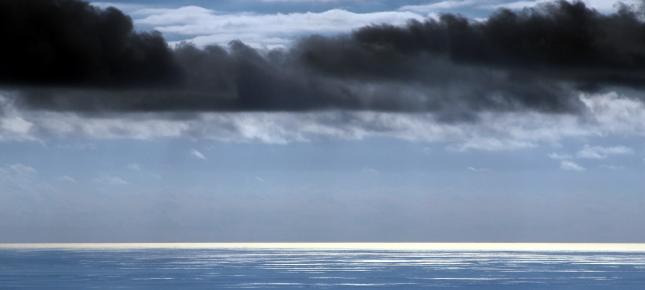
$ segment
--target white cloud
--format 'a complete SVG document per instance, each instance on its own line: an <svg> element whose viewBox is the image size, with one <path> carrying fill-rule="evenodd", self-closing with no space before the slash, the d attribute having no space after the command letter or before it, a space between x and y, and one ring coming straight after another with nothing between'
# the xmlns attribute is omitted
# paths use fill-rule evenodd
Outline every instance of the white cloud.
<svg viewBox="0 0 645 290"><path fill-rule="evenodd" d="M555 153L551 153L547 156L551 159L556 160L568 160L573 158L574 157L568 154Z"/></svg>
<svg viewBox="0 0 645 290"><path fill-rule="evenodd" d="M195 149L192 149L190 153L191 155L192 156L198 159L203 160L207 160L207 157L201 152Z"/></svg>
<svg viewBox="0 0 645 290"><path fill-rule="evenodd" d="M560 166L561 169L563 170L570 171L574 171L579 172L586 171L586 168L585 168L578 164L572 161L564 160L566 161L561 161Z"/></svg>
<svg viewBox="0 0 645 290"><path fill-rule="evenodd" d="M33 129L34 124L22 118L15 108L12 100L8 98L3 97L1 92L0 95L0 141L9 139L16 140L24 140L31 139L32 127Z"/></svg>
<svg viewBox="0 0 645 290"><path fill-rule="evenodd" d="M411 19L424 19L421 15L412 12L400 11L392 11L361 13L356 13L340 9L335 9L322 12L288 13L263 14L251 13L223 13L196 6L186 6L178 8L146 8L132 11L136 24L145 27L149 27L166 34L171 34L175 38L191 42L198 46L203 46L211 44L226 44L234 40L241 40L252 47L261 48L268 48L287 47L296 39L305 35L318 34L326 35L344 33L366 25L387 23L401 26Z"/></svg>
<svg viewBox="0 0 645 290"><path fill-rule="evenodd" d="M53 138L83 137L93 139L133 139L146 140L162 138L185 138L231 142L256 142L274 144L286 144L294 142L308 142L321 139L335 139L358 140L368 138L394 138L417 142L436 143L454 150L485 150L490 151L519 150L547 145L557 145L563 140L570 138L589 138L615 136L645 137L645 105L640 101L616 93L581 95L580 99L585 106L583 115L545 114L530 112L504 113L479 113L477 122L439 122L432 113L339 112L332 111L295 113L280 112L276 113L198 113L189 118L177 118L171 114L117 114L98 117L87 117L72 113L32 111L20 111L12 107L8 108L15 117L19 117L33 125L27 134L17 134L0 130L0 140L35 140ZM591 145L589 149L603 155L624 154L630 150L621 147L599 150Z"/></svg>
<svg viewBox="0 0 645 290"><path fill-rule="evenodd" d="M496 151L515 150L532 148L538 146L534 142L522 140L504 139L499 139L482 136L483 137L478 137L462 142L458 145L449 146L448 148L453 150L460 151L478 150L485 151Z"/></svg>
<svg viewBox="0 0 645 290"><path fill-rule="evenodd" d="M463 8L475 8L480 7L483 3L498 2L500 1L476 0L445 0L447 1L442 1L425 4L411 5L406 5L399 8L399 10L404 11L408 11L425 14L432 13L442 12L448 10Z"/></svg>
<svg viewBox="0 0 645 290"><path fill-rule="evenodd" d="M23 175L27 175L36 174L37 172L38 171L34 168L33 167L22 164L14 164L9 166L9 169L13 172L17 174Z"/></svg>
<svg viewBox="0 0 645 290"><path fill-rule="evenodd" d="M0 127L2 127L2 130L19 134L27 134L33 125L30 123L19 117L5 117L0 120Z"/></svg>
<svg viewBox="0 0 645 290"><path fill-rule="evenodd" d="M103 175L95 178L94 181L97 183L105 185L116 186L128 185L129 183L128 181L118 176L107 175Z"/></svg>
<svg viewBox="0 0 645 290"><path fill-rule="evenodd" d="M595 146L585 145L583 149L580 150L577 154L577 158L588 159L605 159L611 156L616 155L626 155L634 153L633 149L625 146L619 146L609 147Z"/></svg>
<svg viewBox="0 0 645 290"><path fill-rule="evenodd" d="M397 25L403 25L411 19L423 20L428 17L435 17L438 13L453 12L461 13L468 10L477 10L488 13L500 8L520 9L526 7L532 7L540 3L553 2L549 0L522 0L518 1L496 0L446 0L427 4L413 5L405 5L394 11L388 11L357 13L341 9L336 9L320 12L288 13L277 13L265 14L248 12L225 13L194 5L172 8L164 8L147 5L106 2L96 2L92 4L102 7L114 6L124 11L133 17L136 25L143 29L152 29L160 31L174 40L173 44L183 41L189 41L200 47L212 44L224 45L233 40L241 40L254 48L272 48L287 47L295 40L305 35L318 34L326 35L344 33L367 25L387 23ZM603 0L585 0L589 6L607 13L615 10L615 2ZM341 2L336 0L262 0L268 2ZM637 4L638 0L625 0L627 4Z"/></svg>
<svg viewBox="0 0 645 290"><path fill-rule="evenodd" d="M408 11L420 13L457 12L461 10L468 9L478 10L491 12L497 9L504 8L517 10L519 9L533 7L544 3L555 2L555 0L520 0L516 1L500 0L446 0L427 4L413 5L407 5L400 8L401 11ZM610 13L616 11L618 1L598 0L582 0L587 6L604 13ZM622 2L628 5L639 5L639 0L624 0ZM568 0L570 2L579 0Z"/></svg>
<svg viewBox="0 0 645 290"><path fill-rule="evenodd" d="M491 170L487 168L482 168L470 166L471 167L467 167L467 170L472 172L479 173L483 173L488 172Z"/></svg>
<svg viewBox="0 0 645 290"><path fill-rule="evenodd" d="M574 155L558 153L552 153L548 155L549 158L555 160L570 160L575 158L582 159L606 159L609 157L617 155L625 155L634 154L634 149L624 146L614 146L610 147L596 146L586 145L581 149Z"/></svg>

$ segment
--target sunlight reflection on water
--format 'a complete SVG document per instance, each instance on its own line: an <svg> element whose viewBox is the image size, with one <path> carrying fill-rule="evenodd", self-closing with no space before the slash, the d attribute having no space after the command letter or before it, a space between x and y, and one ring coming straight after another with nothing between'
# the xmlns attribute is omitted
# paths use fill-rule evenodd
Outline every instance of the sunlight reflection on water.
<svg viewBox="0 0 645 290"><path fill-rule="evenodd" d="M179 246L167 247L136 246L128 247L122 244L111 247L51 246L0 246L0 289L275 289L471 289L641 289L645 283L645 252L632 247L622 251L609 247L604 250L589 251L587 246L575 250L564 247L551 250L532 250L524 247L504 249L500 244L494 249L490 246L477 249L464 247L447 249L436 245L423 248L400 247L341 247L337 244L326 248L317 246L301 247L214 247Z"/></svg>

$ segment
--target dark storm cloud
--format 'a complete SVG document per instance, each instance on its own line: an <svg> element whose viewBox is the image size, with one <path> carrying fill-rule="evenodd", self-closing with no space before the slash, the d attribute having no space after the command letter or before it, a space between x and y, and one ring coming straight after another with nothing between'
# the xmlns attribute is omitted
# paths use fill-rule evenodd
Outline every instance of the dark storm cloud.
<svg viewBox="0 0 645 290"><path fill-rule="evenodd" d="M29 0L27 1L0 1L0 36L2 40L0 47L0 82L5 84L43 87L48 86L106 87L157 84L173 80L178 77L179 69L174 63L171 51L163 38L157 33L134 33L132 20L114 7L102 10L80 1L70 0Z"/></svg>
<svg viewBox="0 0 645 290"><path fill-rule="evenodd" d="M640 90L645 84L645 25L636 12L626 7L611 15L600 14L581 3L558 2L520 11L500 10L481 23L453 15L445 15L422 22L414 21L403 27L383 25L365 27L350 34L334 37L310 36L298 42L289 50L259 51L235 41L228 47L211 46L201 50L186 44L170 50L158 34L133 32L131 20L115 9L100 10L74 0L38 0L34 1L10 1L0 4L1 30L7 45L0 48L0 82L20 88L19 103L33 109L79 111L91 113L101 111L185 111L299 111L328 109L437 112L445 121L471 119L476 112L530 110L545 112L575 112L581 108L577 93L615 87L628 87Z"/></svg>
<svg viewBox="0 0 645 290"><path fill-rule="evenodd" d="M624 6L616 14L604 15L586 7L582 2L569 3L563 1L520 11L500 10L483 22L474 22L456 15L442 15L439 20L414 21L405 27L386 25L365 27L348 36L334 38L312 37L300 43L297 49L307 64L323 73L343 78L379 81L417 82L439 90L453 84L462 88L448 102L467 102L473 108L504 108L504 104L548 111L566 111L574 108L576 102L572 98L576 90L592 90L610 86L623 86L641 88L645 85L645 26L636 12Z"/></svg>

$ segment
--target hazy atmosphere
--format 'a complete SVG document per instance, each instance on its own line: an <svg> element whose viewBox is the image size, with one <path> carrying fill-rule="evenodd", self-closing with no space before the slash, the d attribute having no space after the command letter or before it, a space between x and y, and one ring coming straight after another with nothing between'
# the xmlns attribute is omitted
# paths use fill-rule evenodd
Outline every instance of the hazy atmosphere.
<svg viewBox="0 0 645 290"><path fill-rule="evenodd" d="M33 0L0 2L0 156L0 242L645 242L645 12L642 1L615 1L397 0L254 0L234 1L168 0L99 2Z"/></svg>

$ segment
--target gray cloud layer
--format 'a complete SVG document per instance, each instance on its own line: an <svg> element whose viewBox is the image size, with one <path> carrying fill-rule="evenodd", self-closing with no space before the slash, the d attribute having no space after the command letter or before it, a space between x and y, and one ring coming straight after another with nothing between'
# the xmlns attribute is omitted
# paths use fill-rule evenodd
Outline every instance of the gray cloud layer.
<svg viewBox="0 0 645 290"><path fill-rule="evenodd" d="M7 86L18 87L18 105L32 109L91 113L105 111L122 112L295 111L306 111L331 109L437 113L441 120L469 120L481 112L507 112L528 110L552 113L576 112L585 108L578 96L581 91L593 91L622 86L640 91L645 83L645 25L636 11L624 7L614 14L601 14L579 2L562 1L520 11L500 10L483 22L472 21L455 15L447 15L421 22L413 20L405 27L385 25L367 26L350 34L333 37L313 36L305 38L286 50L259 51L237 41L226 47L212 46L202 49L185 44L171 50L159 34L133 32L131 19L115 9L97 9L77 0L37 0L33 1L8 1L0 4L0 31L8 41L0 50L0 82Z"/></svg>

